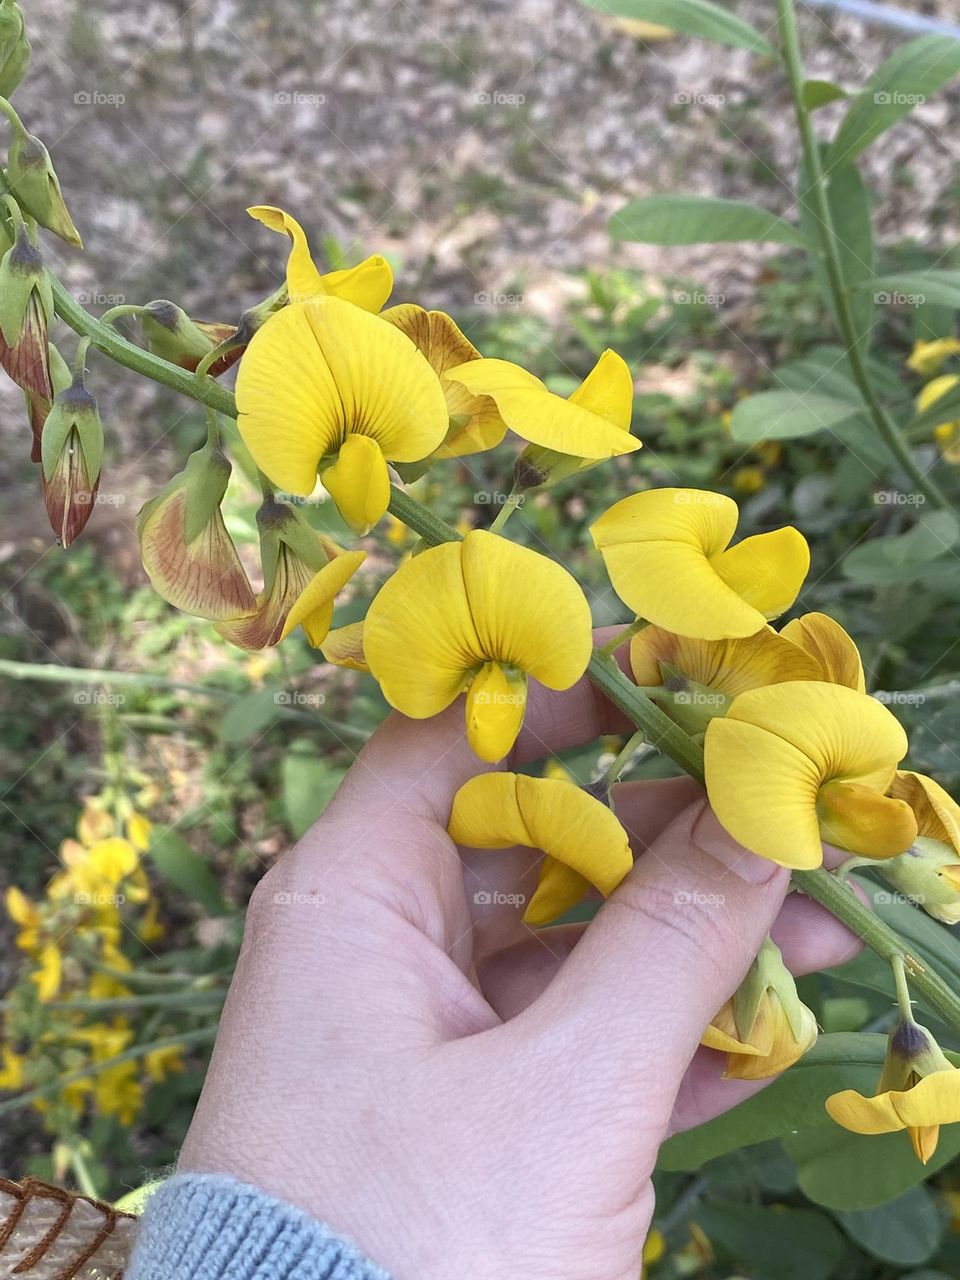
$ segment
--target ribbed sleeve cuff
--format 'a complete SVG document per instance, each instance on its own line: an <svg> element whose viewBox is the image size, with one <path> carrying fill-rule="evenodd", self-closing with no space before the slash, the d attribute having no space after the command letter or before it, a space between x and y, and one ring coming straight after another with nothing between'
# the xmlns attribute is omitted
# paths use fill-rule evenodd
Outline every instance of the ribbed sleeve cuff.
<svg viewBox="0 0 960 1280"><path fill-rule="evenodd" d="M390 1280L387 1273L362 1256L355 1246L293 1206L276 1200L255 1188L225 1176L185 1174L172 1177L150 1197L141 1220L131 1261L125 1272L126 1280L309 1280Z"/></svg>

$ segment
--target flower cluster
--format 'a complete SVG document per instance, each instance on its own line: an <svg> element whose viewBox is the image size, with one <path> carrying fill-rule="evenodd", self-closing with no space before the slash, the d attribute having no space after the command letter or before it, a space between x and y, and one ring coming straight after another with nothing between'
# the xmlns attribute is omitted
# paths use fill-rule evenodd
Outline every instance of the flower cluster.
<svg viewBox="0 0 960 1280"><path fill-rule="evenodd" d="M16 945L25 958L17 982L8 995L4 1020L0 1090L36 1092L32 1103L51 1131L66 1139L88 1115L112 1117L123 1126L131 1126L141 1112L147 1086L183 1069L183 1049L174 1042L130 1054L138 1040L136 978L132 953L143 953L164 934L142 860L150 838L151 822L128 803L108 807L105 796L86 800L75 835L61 842L62 867L48 883L41 899L35 902L14 886L5 895L6 912L17 928Z"/></svg>

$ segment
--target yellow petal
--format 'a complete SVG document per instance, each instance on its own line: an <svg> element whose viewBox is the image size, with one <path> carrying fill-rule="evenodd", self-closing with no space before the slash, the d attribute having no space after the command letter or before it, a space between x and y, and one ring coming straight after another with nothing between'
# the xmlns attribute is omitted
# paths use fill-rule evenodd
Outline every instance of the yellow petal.
<svg viewBox="0 0 960 1280"><path fill-rule="evenodd" d="M794 644L766 627L748 637L711 641L675 635L660 628L648 626L632 637L630 655L634 678L639 685L654 686L663 683L663 674L660 664L665 663L690 680L732 697L753 688L788 680L822 680L818 662Z"/></svg>
<svg viewBox="0 0 960 1280"><path fill-rule="evenodd" d="M902 1091L888 1091L867 1099L853 1090L846 1090L827 1098L826 1107L831 1117L843 1127L854 1132L868 1134L896 1131L909 1127L918 1129L938 1127L944 1124L960 1122L960 1070L952 1069L930 1073L910 1088Z"/></svg>
<svg viewBox="0 0 960 1280"><path fill-rule="evenodd" d="M823 851L816 804L822 782L838 779L860 782L884 793L907 746L905 732L889 711L875 700L843 686L809 681L781 683L745 692L735 699L724 718L710 721L705 738L705 765L708 794L721 825L750 850L788 867L807 869L821 865Z"/></svg>
<svg viewBox="0 0 960 1280"><path fill-rule="evenodd" d="M485 663L491 660L524 672L552 688L568 688L584 673L592 648L590 612L581 588L561 565L488 531L474 530L461 542L429 549L405 562L379 592L367 614L364 636L365 656L390 705L417 719L433 715L453 701Z"/></svg>
<svg viewBox="0 0 960 1280"><path fill-rule="evenodd" d="M795 619L782 628L780 635L790 640L816 659L822 672L820 679L832 683L841 684L861 692L865 692L865 681L861 658L854 642L842 626L827 615L814 612Z"/></svg>
<svg viewBox="0 0 960 1280"><path fill-rule="evenodd" d="M87 861L91 871L112 886L118 885L124 878L135 870L139 861L137 851L128 840L116 837L95 842L90 848Z"/></svg>
<svg viewBox="0 0 960 1280"><path fill-rule="evenodd" d="M380 312L393 290L393 272L387 260L380 255L371 255L355 266L326 273L320 278L325 294L340 298L366 311L374 313Z"/></svg>
<svg viewBox="0 0 960 1280"><path fill-rule="evenodd" d="M504 360L486 358L472 361L448 371L448 378L461 385L472 394L489 396L495 403L507 427L526 440L567 455L587 459L609 458L641 448L641 442L616 423L589 407L599 403L612 414L622 414L621 375L613 362L607 360L600 375L586 391L586 405L577 403L574 396L567 399L551 393L541 381L518 366Z"/></svg>
<svg viewBox="0 0 960 1280"><path fill-rule="evenodd" d="M456 793L449 826L450 836L459 844L476 848L505 848L520 844L540 850L577 873L607 896L621 882L633 863L627 835L611 810L577 786L559 779L530 777L507 773L487 773L471 779ZM544 922L538 906L535 924Z"/></svg>
<svg viewBox="0 0 960 1280"><path fill-rule="evenodd" d="M905 801L892 799L869 787L856 783L835 780L825 783L820 790L817 803L822 837L825 841L859 856L883 859L903 853L912 845L917 836L917 824L912 809Z"/></svg>
<svg viewBox="0 0 960 1280"><path fill-rule="evenodd" d="M130 842L138 852L144 852L148 849L153 824L144 814L132 813L127 822L127 836Z"/></svg>
<svg viewBox="0 0 960 1280"><path fill-rule="evenodd" d="M289 298L292 303L299 302L324 291L320 274L312 260L306 236L299 222L281 209L270 206L255 206L247 209L249 215L272 230L288 235L292 245L286 271Z"/></svg>
<svg viewBox="0 0 960 1280"><path fill-rule="evenodd" d="M327 636L335 597L364 561L366 553L361 551L349 551L337 555L314 575L290 609L279 639L285 639L298 625L302 625L312 647L318 647Z"/></svg>
<svg viewBox="0 0 960 1280"><path fill-rule="evenodd" d="M470 683L465 704L466 733L469 745L481 760L491 763L504 759L513 746L523 722L526 703L526 677L522 674L509 675L499 662L487 662Z"/></svg>
<svg viewBox="0 0 960 1280"><path fill-rule="evenodd" d="M9 886L6 891L4 898L7 913L14 922L22 927L35 927L39 923L40 917L38 910L29 900L17 886Z"/></svg>
<svg viewBox="0 0 960 1280"><path fill-rule="evenodd" d="M960 378L956 375L945 375L936 378L926 384L919 393L916 399L916 406L918 413L923 413L949 392L960 382Z"/></svg>
<svg viewBox="0 0 960 1280"><path fill-rule="evenodd" d="M810 555L807 541L796 529L787 526L771 532L752 536L730 548L712 562L719 577L744 601L755 608L767 620L778 617L793 603L809 571Z"/></svg>
<svg viewBox="0 0 960 1280"><path fill-rule="evenodd" d="M370 670L366 662L363 647L363 638L364 622L360 621L330 631L320 646L324 658L332 664L349 669L365 672Z"/></svg>
<svg viewBox="0 0 960 1280"><path fill-rule="evenodd" d="M569 398L569 402L597 415L624 432L629 432L632 420L633 380L626 362L614 351L606 349L601 355L593 369Z"/></svg>
<svg viewBox="0 0 960 1280"><path fill-rule="evenodd" d="M910 356L906 362L908 368L922 376L929 376L937 373L944 362L952 355L960 354L960 341L955 338L944 338L928 341L920 340L916 341Z"/></svg>
<svg viewBox="0 0 960 1280"><path fill-rule="evenodd" d="M567 689L583 675L592 651L592 626L589 605L578 583L563 566L534 551L482 529L469 532L462 543L463 578L482 654L524 671L551 689Z"/></svg>
<svg viewBox="0 0 960 1280"><path fill-rule="evenodd" d="M487 396L471 394L461 383L451 381L446 375L447 371L481 357L450 316L440 311L427 311L414 304L403 304L390 309L381 317L395 325L410 338L428 361L438 376L445 395L450 424L446 437L433 455L439 459L464 456L495 447L503 440L507 429L493 400Z"/></svg>
<svg viewBox="0 0 960 1280"><path fill-rule="evenodd" d="M463 578L460 543L449 543L426 550L408 560L385 582L369 607L364 628L364 654L388 702L406 715L419 719L439 713L459 695L484 656L470 609Z"/></svg>
<svg viewBox="0 0 960 1280"><path fill-rule="evenodd" d="M533 927L544 925L560 917L582 900L590 888L590 882L578 872L551 857L545 856L541 865L537 889L527 905L523 917L524 922Z"/></svg>
<svg viewBox="0 0 960 1280"><path fill-rule="evenodd" d="M349 435L339 450L336 461L322 472L322 483L334 500L340 513L353 530L360 536L364 535L385 515L390 499L390 481L387 463L377 442L369 437L360 435Z"/></svg>
<svg viewBox="0 0 960 1280"><path fill-rule="evenodd" d="M254 336L241 361L237 381L238 427L259 468L280 488L305 496L313 490L320 458L337 452L350 433L373 438L387 459L412 462L428 455L442 441L447 429L446 405L437 377L413 344L397 328L337 297L316 297L305 303L287 307L269 318Z"/></svg>
<svg viewBox="0 0 960 1280"><path fill-rule="evenodd" d="M960 852L960 807L936 781L924 775L910 771L898 771L888 793L891 797L908 802L915 815L920 836L941 840Z"/></svg>

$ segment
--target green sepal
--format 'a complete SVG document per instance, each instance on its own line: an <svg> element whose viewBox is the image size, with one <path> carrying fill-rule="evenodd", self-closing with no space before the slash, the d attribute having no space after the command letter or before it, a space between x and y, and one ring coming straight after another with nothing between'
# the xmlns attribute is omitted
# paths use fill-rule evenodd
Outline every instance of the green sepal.
<svg viewBox="0 0 960 1280"><path fill-rule="evenodd" d="M18 228L14 244L0 257L0 330L7 345L13 347L19 338L31 295L35 290L47 324L52 319L53 311L52 284L41 253L31 242L25 227L22 223Z"/></svg>
<svg viewBox="0 0 960 1280"><path fill-rule="evenodd" d="M40 139L24 131L16 131L8 153L7 178L8 184L20 207L41 225L69 243L82 248L82 242L67 209L56 173L47 149Z"/></svg>
<svg viewBox="0 0 960 1280"><path fill-rule="evenodd" d="M690 679L669 663L663 661L659 663L663 684L662 691L651 692L649 696L682 728L691 736L703 735L712 719L726 714L732 699L715 689Z"/></svg>
<svg viewBox="0 0 960 1280"><path fill-rule="evenodd" d="M147 346L152 353L178 366L183 358L199 361L213 349L214 343L177 304L165 299L159 299L147 304L136 314Z"/></svg>
<svg viewBox="0 0 960 1280"><path fill-rule="evenodd" d="M175 475L150 499L143 506L138 515L138 535L147 518L154 509L179 490L185 490L184 513L184 538L188 545L198 537L221 505L232 471L231 465L220 447L208 442L188 457L183 470Z"/></svg>
<svg viewBox="0 0 960 1280"><path fill-rule="evenodd" d="M931 1032L911 1019L902 1019L889 1037L887 1052L876 1093L902 1090L910 1087L918 1077L924 1077L939 1071L951 1069L952 1065L945 1055Z"/></svg>
<svg viewBox="0 0 960 1280"><path fill-rule="evenodd" d="M86 388L81 377L75 376L69 387L57 394L43 428L41 439L41 459L45 478L50 481L71 430L75 430L82 450L90 483L94 484L101 470L104 439L96 399Z"/></svg>
<svg viewBox="0 0 960 1280"><path fill-rule="evenodd" d="M517 492L528 492L534 489L550 487L603 460L586 460L536 445L528 445L516 459L514 470L514 487Z"/></svg>
<svg viewBox="0 0 960 1280"><path fill-rule="evenodd" d="M960 867L960 858L951 844L929 837L917 837L909 850L895 857L875 862L870 860L871 864L886 881L907 897L914 899L921 908L934 917L944 919L937 913L952 908L960 910L960 892L938 873L945 866Z"/></svg>
<svg viewBox="0 0 960 1280"><path fill-rule="evenodd" d="M783 962L781 952L768 936L764 941L756 958L733 998L733 1016L741 1041L749 1043L764 995L769 991L776 994L795 1040L800 1042L804 1029L804 1006L798 995L794 978Z"/></svg>

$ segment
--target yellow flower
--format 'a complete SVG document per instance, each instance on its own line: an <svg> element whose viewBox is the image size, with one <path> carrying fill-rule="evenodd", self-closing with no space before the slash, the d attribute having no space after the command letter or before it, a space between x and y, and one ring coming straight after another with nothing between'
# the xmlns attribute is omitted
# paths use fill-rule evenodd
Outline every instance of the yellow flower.
<svg viewBox="0 0 960 1280"><path fill-rule="evenodd" d="M738 468L732 478L733 487L740 494L747 496L760 492L766 483L766 473L760 465L750 464Z"/></svg>
<svg viewBox="0 0 960 1280"><path fill-rule="evenodd" d="M130 1128L135 1123L143 1102L143 1089L137 1078L137 1067L133 1061L121 1063L97 1072L94 1078L94 1098L96 1107L100 1114L106 1117L115 1116L121 1125Z"/></svg>
<svg viewBox="0 0 960 1280"><path fill-rule="evenodd" d="M821 865L823 840L865 857L888 858L905 851L916 837L918 826L908 803L885 795L908 745L905 732L886 706L850 688L822 682L795 680L745 692L735 699L724 717L711 720L705 734L705 766L707 791L717 817L728 832L745 847L786 867L808 869Z"/></svg>
<svg viewBox="0 0 960 1280"><path fill-rule="evenodd" d="M50 943L40 948L38 968L29 976L37 989L38 998L43 1003L51 1001L59 992L62 979L62 955L56 944Z"/></svg>
<svg viewBox="0 0 960 1280"><path fill-rule="evenodd" d="M928 341L917 340L906 363L910 370L924 377L935 375L950 356L960 354L960 340L951 337Z"/></svg>
<svg viewBox="0 0 960 1280"><path fill-rule="evenodd" d="M110 813L105 809L100 801L92 798L87 798L77 824L77 835L82 844L88 846L98 840L105 839L115 834L115 822Z"/></svg>
<svg viewBox="0 0 960 1280"><path fill-rule="evenodd" d="M633 390L630 374L622 358L610 350L603 352L594 369L567 400L549 391L539 379L517 365L498 359L476 359L447 371L447 378L475 396L487 396L494 402L504 423L523 439L559 454L579 460L599 460L631 452L641 447L641 442L629 433Z"/></svg>
<svg viewBox="0 0 960 1280"><path fill-rule="evenodd" d="M13 922L21 927L21 932L17 935L16 944L21 950L30 951L34 949L38 942L41 917L39 910L16 886L10 886L6 891L4 900L7 913Z"/></svg>
<svg viewBox="0 0 960 1280"><path fill-rule="evenodd" d="M297 303L319 295L339 297L367 311L379 313L393 289L392 269L380 254L369 257L355 267L321 274L313 262L305 233L297 221L281 209L270 206L255 206L247 209L249 215L272 230L287 234L292 244L287 266L287 286L290 303Z"/></svg>
<svg viewBox="0 0 960 1280"><path fill-rule="evenodd" d="M821 668L816 659L790 640L765 627L751 636L721 640L703 640L679 635L648 625L632 638L630 649L631 668L637 684L648 689L662 688L663 692L650 694L675 720L693 734L703 733L710 718L725 714L733 698L750 689L784 681L823 679Z"/></svg>
<svg viewBox="0 0 960 1280"><path fill-rule="evenodd" d="M937 1149L940 1125L960 1122L960 1071L952 1066L929 1031L911 1020L903 1020L889 1038L887 1054L875 1095L868 1098L849 1088L826 1099L826 1109L836 1123L855 1133L874 1134L906 1130L917 1158L926 1164Z"/></svg>
<svg viewBox="0 0 960 1280"><path fill-rule="evenodd" d="M149 944L157 941L165 936L166 930L164 924L159 921L157 904L152 900L136 928L137 936L144 942Z"/></svg>
<svg viewBox="0 0 960 1280"><path fill-rule="evenodd" d="M947 461L960 463L960 420L948 419L934 427L934 436L942 454ZM943 375L932 380L923 387L916 398L916 408L918 413L922 413L933 406L956 386L960 380L959 375Z"/></svg>
<svg viewBox="0 0 960 1280"><path fill-rule="evenodd" d="M592 647L590 609L579 585L559 564L490 532L474 530L462 540L427 549L401 566L380 590L369 608L363 631L363 653L389 704L414 719L433 717L467 690L466 719L468 741L480 758L493 763L511 749L524 719L527 675L556 690L572 686L586 670Z"/></svg>
<svg viewBox="0 0 960 1280"><path fill-rule="evenodd" d="M272 499L267 499L257 513L265 585L257 598L257 612L217 624L216 629L224 638L243 649L256 650L281 642L298 626L302 626L310 644L316 647L325 639L331 623L336 593L343 588L365 559L363 551L346 551L328 537L315 531L297 511Z"/></svg>
<svg viewBox="0 0 960 1280"><path fill-rule="evenodd" d="M160 1083L169 1075L173 1073L179 1073L184 1070L183 1051L183 1045L172 1045L149 1051L144 1057L144 1063L149 1079L156 1083Z"/></svg>
<svg viewBox="0 0 960 1280"><path fill-rule="evenodd" d="M744 980L733 997L723 1006L703 1035L701 1044L728 1054L724 1077L738 1079L764 1079L784 1071L812 1047L817 1038L817 1025L813 1014L798 997L793 976L783 963L779 949L767 938Z"/></svg>
<svg viewBox="0 0 960 1280"><path fill-rule="evenodd" d="M500 849L520 845L540 850L545 854L537 890L524 911L524 923L537 926L557 918L582 898L591 884L606 896L617 887L632 867L632 857L627 836L611 809L571 782L553 778L537 778L505 772L483 774L469 780L455 795L448 830L454 842L473 848Z"/></svg>
<svg viewBox="0 0 960 1280"><path fill-rule="evenodd" d="M738 518L737 504L726 496L700 490L665 488L637 493L613 505L592 527L591 532L617 595L640 617L677 634L712 640L752 635L791 606L809 569L809 551L804 537L791 526L753 536L729 548Z"/></svg>
<svg viewBox="0 0 960 1280"><path fill-rule="evenodd" d="M645 1280L647 1273L647 1268L653 1265L665 1256L667 1248L665 1237L657 1228L651 1228L645 1241L642 1252L642 1268L640 1280Z"/></svg>
<svg viewBox="0 0 960 1280"><path fill-rule="evenodd" d="M385 311L382 316L408 336L426 358L437 375L445 396L449 420L447 435L431 456L437 459L460 457L493 448L503 440L507 429L491 397L471 393L462 384L447 377L449 371L482 358L449 315L441 311L427 311L414 304L402 304Z"/></svg>
<svg viewBox="0 0 960 1280"><path fill-rule="evenodd" d="M11 1091L20 1090L24 1083L24 1067L26 1063L26 1058L13 1052L6 1044L0 1047L0 1058L2 1058L2 1068L0 1068L0 1090Z"/></svg>
<svg viewBox="0 0 960 1280"><path fill-rule="evenodd" d="M337 297L318 296L272 315L252 339L240 363L236 390L239 430L257 465L277 487L305 497L316 487L317 471L347 524L364 534L386 511L391 491L387 462L415 462L433 452L442 442L448 430L448 412L442 386L427 360L397 327Z"/></svg>
<svg viewBox="0 0 960 1280"><path fill-rule="evenodd" d="M153 825L149 818L142 814L135 812L128 817L126 827L128 840L139 853L146 852L149 847L150 837Z"/></svg>
<svg viewBox="0 0 960 1280"><path fill-rule="evenodd" d="M820 671L819 679L829 683L839 684L861 692L865 692L865 681L862 663L856 644L840 624L825 614L812 612L793 620L781 629L780 635L797 645L817 661Z"/></svg>

